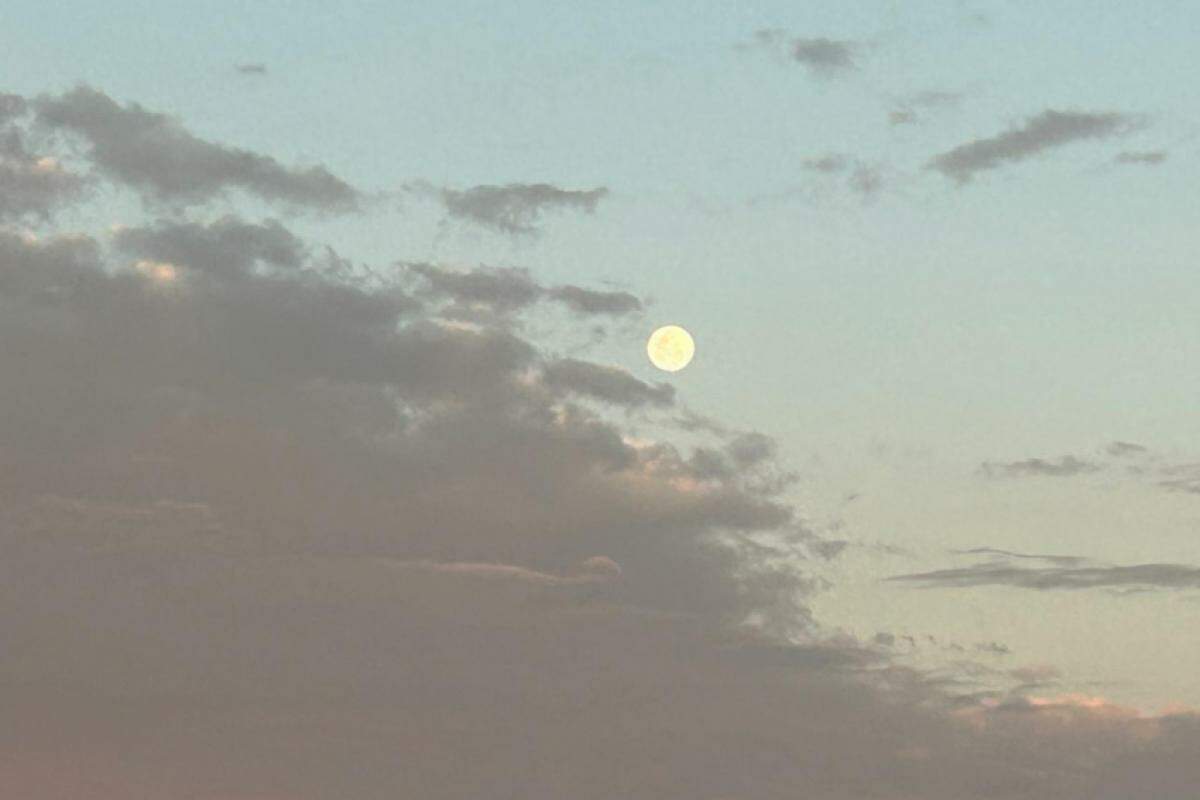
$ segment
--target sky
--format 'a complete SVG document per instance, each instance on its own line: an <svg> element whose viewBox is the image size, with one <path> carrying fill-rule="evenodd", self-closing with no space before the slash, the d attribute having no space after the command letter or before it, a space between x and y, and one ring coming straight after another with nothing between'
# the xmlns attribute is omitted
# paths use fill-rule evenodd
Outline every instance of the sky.
<svg viewBox="0 0 1200 800"><path fill-rule="evenodd" d="M319 798L883 798L1192 797L1199 745L1200 445L1195 211L1199 139L1192 82L1200 9L1189 3L1058 2L658 3L166 3L70 1L43 8L11 1L0 17L0 640L0 789L20 797L311 800ZM646 358L645 338L663 324L682 324L696 338L696 358L680 373L658 372Z"/></svg>

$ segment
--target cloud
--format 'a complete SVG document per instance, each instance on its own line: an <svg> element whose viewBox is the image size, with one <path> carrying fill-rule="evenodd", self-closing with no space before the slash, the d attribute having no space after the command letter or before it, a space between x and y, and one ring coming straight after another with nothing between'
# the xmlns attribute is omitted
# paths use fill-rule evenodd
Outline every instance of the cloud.
<svg viewBox="0 0 1200 800"><path fill-rule="evenodd" d="M268 72L266 65L261 63L241 63L234 66L237 73L244 75L264 75Z"/></svg>
<svg viewBox="0 0 1200 800"><path fill-rule="evenodd" d="M81 198L88 183L84 177L63 166L60 160L52 155L31 151L28 142L29 134L27 127L17 122L26 114L27 105L22 97L0 94L0 221L28 219L46 221L55 210Z"/></svg>
<svg viewBox="0 0 1200 800"><path fill-rule="evenodd" d="M915 109L944 109L958 106L964 96L962 92L956 92L936 90L927 90L908 95L897 100L897 107L889 112L888 119L890 125L914 124L919 121L919 116Z"/></svg>
<svg viewBox="0 0 1200 800"><path fill-rule="evenodd" d="M807 159L803 163L803 167L808 170L825 173L831 173L840 172L847 168L851 162L847 157L839 154L828 154L820 157Z"/></svg>
<svg viewBox="0 0 1200 800"><path fill-rule="evenodd" d="M1115 162L1123 164L1138 164L1150 166L1154 165L1158 165L1166 161L1168 154L1164 151L1124 151L1117 154L1114 158Z"/></svg>
<svg viewBox="0 0 1200 800"><path fill-rule="evenodd" d="M1133 717L1102 703L1059 697L994 708L957 703L923 673L899 666L882 650L820 626L810 603L823 584L811 569L825 545L768 479L783 468L774 440L658 403L668 393L611 365L559 357L534 332L555 303L569 326L632 307L629 301L546 286L522 270L360 269L280 221L250 219L244 210L215 218L137 219L110 237L52 222L36 238L0 228L0 640L0 685L9 689L0 723L0 786L11 796L389 800L401 797L656 798L922 797L931 800L1048 796L1069 799L1128 796L1135 786L1166 800L1194 795L1200 727L1193 714ZM474 303L498 311L470 324L447 318L446 309ZM151 144L130 171L150 170L163 151ZM680 415L692 429L681 445L669 420ZM128 180L107 167L96 180Z"/></svg>
<svg viewBox="0 0 1200 800"><path fill-rule="evenodd" d="M746 468L761 463L774 456L777 450L776 442L770 437L758 432L744 432L737 435L726 444L725 449L739 467Z"/></svg>
<svg viewBox="0 0 1200 800"><path fill-rule="evenodd" d="M1182 464L1163 467L1159 472L1161 478L1158 485L1171 491L1176 491L1191 494L1200 494L1200 464Z"/></svg>
<svg viewBox="0 0 1200 800"><path fill-rule="evenodd" d="M1114 457L1121 458L1138 456L1148 452L1148 448L1142 445L1134 443L1121 441L1114 441L1105 448L1105 452L1109 455Z"/></svg>
<svg viewBox="0 0 1200 800"><path fill-rule="evenodd" d="M917 583L930 588L965 588L983 586L1003 586L1041 590L1072 590L1109 587L1125 587L1171 589L1200 588L1200 567L1176 564L1146 564L1126 566L1066 567L1025 568L994 563L984 563L965 567L894 576L885 579L894 582Z"/></svg>
<svg viewBox="0 0 1200 800"><path fill-rule="evenodd" d="M737 45L737 49L768 49L785 54L787 59L802 65L814 76L828 78L856 70L859 66L857 59L864 47L862 42L832 39L825 37L791 37L785 30L777 28L756 30L751 41Z"/></svg>
<svg viewBox="0 0 1200 800"><path fill-rule="evenodd" d="M962 92L939 90L924 90L908 96L905 100L906 104L911 106L928 108L951 107L958 105L966 95Z"/></svg>
<svg viewBox="0 0 1200 800"><path fill-rule="evenodd" d="M877 164L870 164L858 159L834 153L807 159L802 164L803 168L808 171L827 175L846 174L846 186L864 199L873 198L884 186L883 167Z"/></svg>
<svg viewBox="0 0 1200 800"><path fill-rule="evenodd" d="M647 405L665 407L673 404L675 392L674 387L664 383L650 385L635 378L622 369L569 358L549 362L543 370L544 379L550 388L568 391L624 406L635 407Z"/></svg>
<svg viewBox="0 0 1200 800"><path fill-rule="evenodd" d="M428 264L410 264L408 269L428 281L430 293L448 297L460 303L482 303L503 311L517 310L530 306L542 297L543 289L531 277L527 270L516 268L494 268L482 267L468 271L455 271Z"/></svg>
<svg viewBox="0 0 1200 800"><path fill-rule="evenodd" d="M27 102L22 96L14 94L0 92L0 124L8 123L11 120L24 114L27 108Z"/></svg>
<svg viewBox="0 0 1200 800"><path fill-rule="evenodd" d="M450 217L470 222L511 234L533 234L546 211L573 210L593 213L600 201L609 193L604 187L587 190L567 190L543 183L530 184L512 183L504 185L480 185L465 190L443 189L439 195Z"/></svg>
<svg viewBox="0 0 1200 800"><path fill-rule="evenodd" d="M560 302L572 310L581 314L597 314L617 316L642 312L643 304L637 297L627 292L619 291L598 291L570 285L553 287L548 293L551 298Z"/></svg>
<svg viewBox="0 0 1200 800"><path fill-rule="evenodd" d="M600 291L572 285L561 285L547 288L533 279L526 269L481 266L468 270L457 270L421 262L400 262L399 266L422 280L424 285L419 291L428 296L447 298L460 307L483 306L501 314L508 314L526 309L542 301L558 302L578 316L621 316L639 313L643 308L642 302L635 296L626 292Z"/></svg>
<svg viewBox="0 0 1200 800"><path fill-rule="evenodd" d="M17 219L25 217L45 219L55 210L79 198L86 184L84 178L65 169L52 157L34 158L0 152L0 219Z"/></svg>
<svg viewBox="0 0 1200 800"><path fill-rule="evenodd" d="M1023 125L992 137L976 139L937 155L929 161L926 168L934 170L961 183L966 183L978 173L997 168L1006 163L1020 161L1054 148L1082 140L1106 138L1128 132L1138 121L1130 115L1116 112L1079 112L1048 109L1025 120Z"/></svg>
<svg viewBox="0 0 1200 800"><path fill-rule="evenodd" d="M790 53L792 58L806 67L811 73L821 76L830 76L857 69L856 57L862 46L857 42L819 37L817 38L796 38L790 44Z"/></svg>
<svg viewBox="0 0 1200 800"><path fill-rule="evenodd" d="M849 187L864 198L873 196L881 190L884 184L882 170L877 166L859 164L849 177Z"/></svg>
<svg viewBox="0 0 1200 800"><path fill-rule="evenodd" d="M238 189L268 201L278 201L290 206L327 211L348 211L356 208L360 197L355 189L323 167L295 168L283 166L272 157L211 142L195 137L171 117L147 110L134 102L123 107L102 92L84 85L59 96L42 96L33 101L38 123L47 129L75 134L89 144L88 157L110 179L131 187L156 201L189 206L212 200L231 189Z"/></svg>
<svg viewBox="0 0 1200 800"><path fill-rule="evenodd" d="M988 555L1006 558L1039 560L1059 564L1079 564L1087 561L1087 559L1079 556L1049 555L1029 554L988 547L979 547L970 549L951 551L956 554L979 555Z"/></svg>
<svg viewBox="0 0 1200 800"><path fill-rule="evenodd" d="M1072 455L1066 455L1057 460L1034 458L1009 463L987 462L981 465L981 472L988 477L1011 477L1044 476L1064 477L1090 473L1101 469L1100 465L1082 460Z"/></svg>
<svg viewBox="0 0 1200 800"><path fill-rule="evenodd" d="M159 221L148 227L123 227L114 234L114 244L119 250L141 257L155 259L206 272L234 274L248 273L259 262L278 268L297 269L305 262L307 255L302 241L274 219L258 224L245 222L233 215L227 215L207 225L189 222Z"/></svg>

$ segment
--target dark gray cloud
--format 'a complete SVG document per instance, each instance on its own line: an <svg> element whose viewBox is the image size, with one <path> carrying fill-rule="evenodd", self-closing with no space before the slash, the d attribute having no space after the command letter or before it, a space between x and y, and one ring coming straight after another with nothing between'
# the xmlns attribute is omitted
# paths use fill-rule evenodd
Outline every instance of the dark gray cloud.
<svg viewBox="0 0 1200 800"><path fill-rule="evenodd" d="M790 44L790 53L792 58L803 65L816 75L829 76L858 69L856 58L862 47L860 43L844 40L835 40L823 37L815 38L796 38Z"/></svg>
<svg viewBox="0 0 1200 800"><path fill-rule="evenodd" d="M543 369L544 379L549 387L595 398L607 402L630 407L649 406L667 407L674 403L675 389L668 384L662 383L652 385L639 380L622 369L569 358L549 362Z"/></svg>
<svg viewBox="0 0 1200 800"><path fill-rule="evenodd" d="M621 316L640 312L644 304L630 293L595 290L573 285L562 285L548 288L535 281L528 271L521 268L480 266L469 270L456 270L427 263L400 262L399 266L422 280L424 285L418 289L419 293L449 299L459 306L485 306L503 315L526 309L538 302L547 301L558 303L578 315Z"/></svg>
<svg viewBox="0 0 1200 800"><path fill-rule="evenodd" d="M1117 154L1114 159L1117 163L1128 164L1153 165L1159 165L1166 161L1168 154L1164 151L1124 151Z"/></svg>
<svg viewBox="0 0 1200 800"><path fill-rule="evenodd" d="M1181 464L1164 467L1159 471L1160 478L1158 485L1169 490L1193 494L1200 494L1200 464Z"/></svg>
<svg viewBox="0 0 1200 800"><path fill-rule="evenodd" d="M756 31L750 42L737 45L738 49L768 49L785 55L787 59L802 65L814 76L828 78L859 69L858 58L864 48L863 42L833 39L825 37L792 37L784 29L770 28Z"/></svg>
<svg viewBox="0 0 1200 800"><path fill-rule="evenodd" d="M1018 681L1021 689L1039 688L1056 684L1062 676L1061 671L1053 665L1033 665L1015 668L1008 670L1008 675Z"/></svg>
<svg viewBox="0 0 1200 800"><path fill-rule="evenodd" d="M80 199L87 184L86 178L65 168L59 159L48 153L36 152L30 148L28 126L18 121L26 115L27 105L23 98L15 95L0 95L0 221L26 219L45 221L57 209Z"/></svg>
<svg viewBox="0 0 1200 800"><path fill-rule="evenodd" d="M725 450L737 465L742 468L750 467L763 462L775 456L777 448L775 440L764 434L756 432L746 432L735 435L725 446Z"/></svg>
<svg viewBox="0 0 1200 800"><path fill-rule="evenodd" d="M1087 558L1076 556L1031 554L1016 552L1008 550L988 547L979 547L969 549L951 551L957 554L976 555L987 555L1005 558L1039 560L1062 565L1073 564L1080 564L1086 562Z"/></svg>
<svg viewBox="0 0 1200 800"><path fill-rule="evenodd" d="M1026 119L1021 126L991 137L976 139L937 155L927 163L927 167L961 183L967 182L977 173L997 168L1006 163L1020 161L1054 148L1082 140L1105 138L1122 134L1134 128L1138 120L1129 114L1114 112L1080 112L1049 109Z"/></svg>
<svg viewBox="0 0 1200 800"><path fill-rule="evenodd" d="M80 198L86 185L84 178L65 169L52 157L23 157L0 152L0 220L26 218L45 219L55 210Z"/></svg>
<svg viewBox="0 0 1200 800"><path fill-rule="evenodd" d="M932 588L965 588L983 586L1005 586L1041 590L1056 590L1122 587L1171 589L1200 588L1200 567L1176 564L1146 564L1127 566L1063 567L1028 568L996 563L984 563L965 567L893 576L887 581L915 583Z"/></svg>
<svg viewBox="0 0 1200 800"><path fill-rule="evenodd" d="M1104 450L1108 455L1119 458L1123 458L1136 456L1144 454L1148 452L1148 448L1142 445L1134 443L1122 441L1113 441Z"/></svg>
<svg viewBox="0 0 1200 800"><path fill-rule="evenodd" d="M0 124L6 124L11 120L24 114L27 108L27 102L22 96L14 94L0 92Z"/></svg>
<svg viewBox="0 0 1200 800"><path fill-rule="evenodd" d="M431 293L452 298L456 302L486 304L504 312L525 308L538 301L543 295L543 288L534 281L527 270L516 268L497 268L481 267L467 271L455 271L428 264L410 264L407 269L427 280Z"/></svg>
<svg viewBox="0 0 1200 800"><path fill-rule="evenodd" d="M110 179L130 186L154 200L173 204L192 205L210 200L234 188L267 200L324 211L345 211L355 209L360 197L355 189L323 167L296 168L284 166L272 157L211 142L195 137L171 117L148 110L135 103L122 106L102 92L84 85L62 95L38 97L33 103L40 126L77 135L88 144L88 158Z"/></svg>
<svg viewBox="0 0 1200 800"><path fill-rule="evenodd" d="M783 490L797 481L797 475L780 464L775 441L761 433L750 431L737 433L726 431L720 434L725 440L721 446L697 446L687 460L687 468L690 476L702 481L725 480L741 475L747 490L755 494L766 497L779 495ZM806 553L824 559L830 559L841 552L847 543L821 537L801 525L787 535L788 540L801 545Z"/></svg>
<svg viewBox="0 0 1200 800"><path fill-rule="evenodd" d="M471 222L512 234L532 234L547 211L575 210L593 214L600 201L609 193L604 187L587 190L567 190L543 183L530 184L512 183L504 185L480 185L465 190L443 189L439 195L450 217Z"/></svg>
<svg viewBox="0 0 1200 800"><path fill-rule="evenodd" d="M605 291L593 290L571 285L565 285L552 288L548 291L548 295L578 313L616 316L637 313L643 310L643 303L635 295L622 291Z"/></svg>
<svg viewBox="0 0 1200 800"><path fill-rule="evenodd" d="M149 227L129 227L118 229L114 237L114 244L120 250L141 257L170 263L176 266L216 273L246 273L260 262L285 269L298 269L306 259L306 250L302 241L276 220L268 220L260 224L248 223L233 216L226 216L206 225L188 222L160 221Z"/></svg>
<svg viewBox="0 0 1200 800"><path fill-rule="evenodd" d="M981 472L988 477L1010 477L1045 476L1064 477L1090 473L1102 469L1099 464L1082 460L1072 455L1067 455L1055 460L1051 459L1033 458L1020 461L1004 463L996 462L986 462L981 465Z"/></svg>

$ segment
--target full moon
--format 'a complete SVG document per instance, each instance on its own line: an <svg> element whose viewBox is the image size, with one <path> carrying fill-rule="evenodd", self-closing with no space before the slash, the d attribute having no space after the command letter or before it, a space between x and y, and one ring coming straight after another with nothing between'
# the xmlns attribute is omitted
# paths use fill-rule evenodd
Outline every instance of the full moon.
<svg viewBox="0 0 1200 800"><path fill-rule="evenodd" d="M670 372L676 372L687 366L694 356L695 346L691 335L682 327L675 325L668 325L659 328L652 333L647 343L647 353L652 364L659 369Z"/></svg>

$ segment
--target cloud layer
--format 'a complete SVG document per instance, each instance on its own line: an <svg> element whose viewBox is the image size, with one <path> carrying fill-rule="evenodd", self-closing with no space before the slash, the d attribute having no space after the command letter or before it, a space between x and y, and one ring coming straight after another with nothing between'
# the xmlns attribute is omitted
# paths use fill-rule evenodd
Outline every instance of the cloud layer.
<svg viewBox="0 0 1200 800"><path fill-rule="evenodd" d="M544 282L517 268L456 268L402 260L385 269L361 270L280 220L211 206L241 196L329 211L354 204L357 194L339 179L191 136L168 117L82 89L0 107L2 113L75 136L98 184L128 186L189 213L143 219L108 233L48 224L36 234L0 227L0 641L0 795L31 798L269 800L519 797L531 800L633 798L1055 798L1190 797L1199 779L1200 724L1192 713L1145 717L1094 699L1017 697L992 705L952 697L926 675L898 666L881 647L821 628L809 605L822 583L810 567L841 549L810 532L781 491L794 479L769 436L689 415L671 385L644 381L626 364L558 356L531 332L551 309L574 326L641 310L635 295ZM671 422L681 414L692 426L683 442Z"/></svg>

